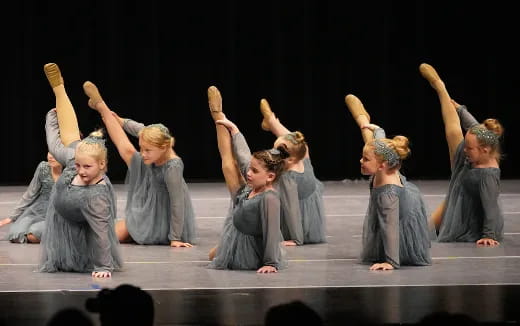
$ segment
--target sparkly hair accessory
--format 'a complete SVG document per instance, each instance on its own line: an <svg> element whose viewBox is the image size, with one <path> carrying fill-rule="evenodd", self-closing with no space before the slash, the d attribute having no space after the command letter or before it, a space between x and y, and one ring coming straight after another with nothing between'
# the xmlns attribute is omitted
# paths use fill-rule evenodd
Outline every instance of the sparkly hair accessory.
<svg viewBox="0 0 520 326"><path fill-rule="evenodd" d="M374 148L375 153L382 156L384 160L388 162L390 168L392 168L398 165L401 161L397 152L388 146L382 141L378 139L374 141Z"/></svg>
<svg viewBox="0 0 520 326"><path fill-rule="evenodd" d="M295 137L295 133L293 132L291 132L285 135L285 139L289 140L291 143L296 144L297 144L296 138Z"/></svg>
<svg viewBox="0 0 520 326"><path fill-rule="evenodd" d="M93 136L86 136L82 141L83 143L92 145L97 144L104 146L106 141L104 138Z"/></svg>
<svg viewBox="0 0 520 326"><path fill-rule="evenodd" d="M170 136L170 134L169 130L166 126L161 123L156 123L158 124L151 124L147 126L149 127L153 127L157 128L162 132L169 136Z"/></svg>
<svg viewBox="0 0 520 326"><path fill-rule="evenodd" d="M480 125L476 125L470 129L471 133L475 134L479 142L492 146L496 146L499 142L498 138L499 138L497 134L496 134L490 130Z"/></svg>
<svg viewBox="0 0 520 326"><path fill-rule="evenodd" d="M280 155L281 153L281 151L275 148L273 148L267 151L272 155Z"/></svg>

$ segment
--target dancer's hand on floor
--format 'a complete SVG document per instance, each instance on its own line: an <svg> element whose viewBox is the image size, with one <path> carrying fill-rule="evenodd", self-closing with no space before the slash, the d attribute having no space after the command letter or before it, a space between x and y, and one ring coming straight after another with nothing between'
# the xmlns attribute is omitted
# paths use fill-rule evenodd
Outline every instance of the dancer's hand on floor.
<svg viewBox="0 0 520 326"><path fill-rule="evenodd" d="M172 241L171 240L170 246L173 247L193 247L193 245L192 244L179 241L174 241L176 240Z"/></svg>
<svg viewBox="0 0 520 326"><path fill-rule="evenodd" d="M111 272L106 271L94 272L96 271L92 272L92 277L101 278L110 278L111 276Z"/></svg>
<svg viewBox="0 0 520 326"><path fill-rule="evenodd" d="M1 220L0 221L0 227L4 226L5 225L10 224L12 222L11 218L5 218Z"/></svg>
<svg viewBox="0 0 520 326"><path fill-rule="evenodd" d="M499 242L493 239L489 238L481 238L476 242L477 246L484 246L491 247L498 246L499 244Z"/></svg>
<svg viewBox="0 0 520 326"><path fill-rule="evenodd" d="M264 266L257 270L257 273L277 273L277 268L272 266Z"/></svg>
<svg viewBox="0 0 520 326"><path fill-rule="evenodd" d="M379 263L373 264L370 268L370 270L393 270L394 268L391 264L384 262L386 263Z"/></svg>

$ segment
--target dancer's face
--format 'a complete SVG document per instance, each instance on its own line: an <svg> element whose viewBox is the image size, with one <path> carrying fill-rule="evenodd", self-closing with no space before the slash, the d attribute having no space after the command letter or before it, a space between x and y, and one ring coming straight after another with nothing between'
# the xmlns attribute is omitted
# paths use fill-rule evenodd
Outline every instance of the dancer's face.
<svg viewBox="0 0 520 326"><path fill-rule="evenodd" d="M164 157L167 150L166 148L161 148L151 144L150 143L145 141L140 138L139 141L140 151L143 161L146 165L148 165L162 161Z"/></svg>
<svg viewBox="0 0 520 326"><path fill-rule="evenodd" d="M361 168L361 173L364 175L375 175L378 170L378 169L381 165L374 151L373 147L369 145L365 145L363 149L363 151L362 156L360 160Z"/></svg>
<svg viewBox="0 0 520 326"><path fill-rule="evenodd" d="M56 160L51 153L48 153L47 156L47 160L49 164L52 168L57 167L61 167L61 164L57 161Z"/></svg>
<svg viewBox="0 0 520 326"><path fill-rule="evenodd" d="M276 175L272 172L270 172L265 168L264 163L252 156L249 168L247 172L247 183L251 188L255 189L259 189L268 185L272 183Z"/></svg>
<svg viewBox="0 0 520 326"><path fill-rule="evenodd" d="M477 137L474 133L467 132L465 137L465 141L464 152L469 161L473 164L477 164L489 158L489 149L479 144Z"/></svg>
<svg viewBox="0 0 520 326"><path fill-rule="evenodd" d="M83 184L88 185L96 183L100 178L103 175L106 164L104 160L100 161L94 157L86 153L76 152L75 159L75 165L77 173Z"/></svg>

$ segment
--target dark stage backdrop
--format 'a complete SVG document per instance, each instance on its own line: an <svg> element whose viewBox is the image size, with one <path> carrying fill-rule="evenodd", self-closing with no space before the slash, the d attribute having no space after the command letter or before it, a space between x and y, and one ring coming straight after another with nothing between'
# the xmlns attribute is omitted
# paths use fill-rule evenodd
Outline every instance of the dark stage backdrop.
<svg viewBox="0 0 520 326"><path fill-rule="evenodd" d="M275 137L261 129L260 98L267 98L276 114L289 129L302 131L307 138L316 175L322 180L360 179L359 162L362 145L360 134L343 101L349 92L361 98L374 123L384 126L389 136L404 134L411 139L412 155L405 163L402 172L411 179L446 179L450 176L448 153L438 101L434 91L418 72L419 63L426 62L436 67L454 99L466 105L479 121L489 117L499 118L506 127L502 178L519 178L520 174L514 163L520 161L515 133L519 108L519 21L513 1L478 2L474 1L299 1L120 1L94 0L90 1L12 1L2 7L2 38L1 139L4 144L0 170L0 184L5 185L28 184L39 161L45 159L44 116L54 105L54 97L43 71L43 64L53 61L60 66L69 96L75 106L81 130L85 135L102 124L98 115L87 107L87 99L82 90L82 83L88 79L98 85L105 100L119 114L147 124L161 122L168 126L176 138L175 149L185 163L185 177L188 182L223 181L214 126L208 110L206 89L213 84L222 91L225 114L240 127L253 150L271 147ZM123 182L127 168L109 141L109 175L114 182Z"/></svg>

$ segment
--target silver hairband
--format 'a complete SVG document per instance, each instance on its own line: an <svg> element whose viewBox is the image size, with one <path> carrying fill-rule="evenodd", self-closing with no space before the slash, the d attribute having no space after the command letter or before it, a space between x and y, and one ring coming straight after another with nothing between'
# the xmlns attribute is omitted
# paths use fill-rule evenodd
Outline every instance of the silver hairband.
<svg viewBox="0 0 520 326"><path fill-rule="evenodd" d="M378 139L374 141L374 152L377 154L382 156L384 160L388 162L388 167L392 168L400 164L401 161L399 156L396 151L391 148L385 143Z"/></svg>
<svg viewBox="0 0 520 326"><path fill-rule="evenodd" d="M499 140L499 136L490 130L480 125L476 125L470 129L471 133L475 134L479 142L487 145L494 146L498 144Z"/></svg>
<svg viewBox="0 0 520 326"><path fill-rule="evenodd" d="M82 141L83 143L88 144L98 144L104 146L105 146L106 139L94 136L86 136Z"/></svg>
<svg viewBox="0 0 520 326"><path fill-rule="evenodd" d="M151 124L146 127L152 127L157 128L162 132L168 135L169 136L171 136L169 130L166 126L161 123L156 123L158 124Z"/></svg>

